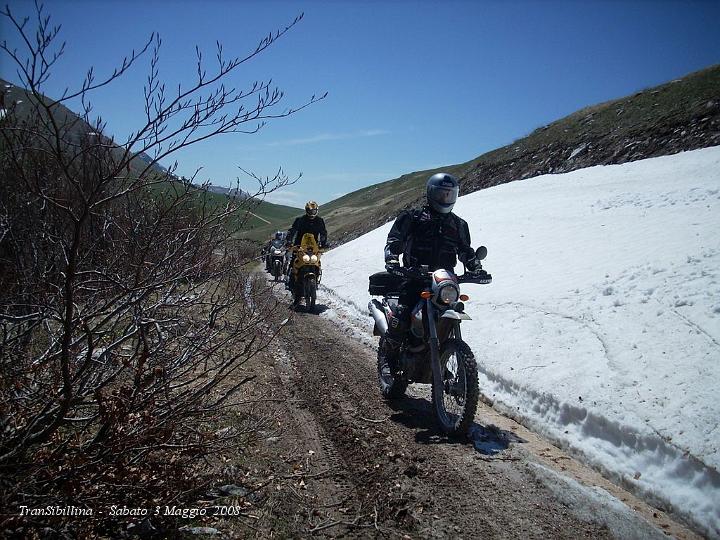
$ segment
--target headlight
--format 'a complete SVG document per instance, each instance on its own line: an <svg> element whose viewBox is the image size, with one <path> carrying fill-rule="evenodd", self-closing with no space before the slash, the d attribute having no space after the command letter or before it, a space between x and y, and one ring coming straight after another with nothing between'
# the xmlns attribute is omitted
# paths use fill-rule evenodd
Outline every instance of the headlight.
<svg viewBox="0 0 720 540"><path fill-rule="evenodd" d="M310 261L314 263L316 263L318 261L318 257L316 255L312 255L310 258Z"/></svg>
<svg viewBox="0 0 720 540"><path fill-rule="evenodd" d="M282 254L281 250L275 250L274 253L274 255L280 255Z"/></svg>
<svg viewBox="0 0 720 540"><path fill-rule="evenodd" d="M439 294L439 299L442 303L447 304L453 303L458 300L459 293L457 288L452 285L446 285L440 289Z"/></svg>
<svg viewBox="0 0 720 540"><path fill-rule="evenodd" d="M309 257L306 253L302 258L303 262L307 263L310 262L310 255Z"/></svg>

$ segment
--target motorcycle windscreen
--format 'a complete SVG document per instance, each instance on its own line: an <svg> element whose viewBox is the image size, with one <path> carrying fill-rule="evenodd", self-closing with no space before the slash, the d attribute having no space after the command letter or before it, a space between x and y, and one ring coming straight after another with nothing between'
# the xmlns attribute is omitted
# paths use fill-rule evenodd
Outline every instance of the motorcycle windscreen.
<svg viewBox="0 0 720 540"><path fill-rule="evenodd" d="M305 233L302 238L300 247L305 251L311 251L316 253L320 250L313 234L309 233Z"/></svg>

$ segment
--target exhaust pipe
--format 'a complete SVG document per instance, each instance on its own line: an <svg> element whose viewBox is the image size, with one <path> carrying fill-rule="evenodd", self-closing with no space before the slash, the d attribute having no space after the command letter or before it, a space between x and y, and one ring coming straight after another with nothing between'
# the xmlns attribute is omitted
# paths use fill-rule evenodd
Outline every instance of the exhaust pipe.
<svg viewBox="0 0 720 540"><path fill-rule="evenodd" d="M373 299L369 302L368 307L370 313L375 321L375 325L380 335L384 336L388 330L388 325L386 317L381 305L378 301Z"/></svg>

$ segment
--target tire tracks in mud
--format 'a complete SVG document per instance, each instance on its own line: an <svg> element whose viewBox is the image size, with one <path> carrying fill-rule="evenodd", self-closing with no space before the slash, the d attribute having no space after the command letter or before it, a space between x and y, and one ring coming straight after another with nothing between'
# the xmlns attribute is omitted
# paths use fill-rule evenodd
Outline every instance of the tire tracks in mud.
<svg viewBox="0 0 720 540"><path fill-rule="evenodd" d="M354 494L354 486L344 478L345 465L331 440L327 437L323 428L316 420L312 412L304 406L286 404L285 409L291 424L296 427L298 440L303 442L308 455L306 462L306 471L298 476L310 475L314 478L318 478L315 486L322 495L323 507L332 508L340 506L345 500L353 498ZM273 369L287 389L297 385L296 359L279 345ZM303 403L304 399L298 402Z"/></svg>
<svg viewBox="0 0 720 540"><path fill-rule="evenodd" d="M437 538L611 538L620 534L608 528L608 520L589 517L574 505L556 496L535 471L538 463L545 467L583 470L581 466L558 449L483 405L476 418L488 423L485 414L501 428L475 426L471 443L449 440L436 432L429 400L415 393L395 402L383 401L376 386L375 352L341 333L335 324L314 314L294 313L280 336L279 347L288 371L282 383L290 386L306 410L295 420L317 425L324 460L338 471L327 479L335 484L317 485L318 500L329 506L342 499L344 518L328 513L328 520L336 519L339 524L321 531L310 529L306 531L334 536ZM667 534L689 539L695 536L655 511L656 521L662 521L663 531L639 517L635 537L662 537ZM623 492L636 507L643 504ZM584 472L571 475L582 481ZM311 428L305 435L314 436Z"/></svg>
<svg viewBox="0 0 720 540"><path fill-rule="evenodd" d="M272 346L262 354L270 393L282 403L275 406L276 430L265 447L271 468L293 485L274 485L267 504L274 507L259 523L273 528L257 533L255 537L440 538L661 538L667 535L682 538L698 538L694 534L602 478L528 430L484 404L480 404L470 442L450 440L436 432L427 388L412 386L407 398L390 402L383 400L377 387L376 351L347 335L332 321L312 313L292 313ZM630 529L620 529L603 515L603 508L558 493L558 487L548 483L549 472L611 494L632 508Z"/></svg>

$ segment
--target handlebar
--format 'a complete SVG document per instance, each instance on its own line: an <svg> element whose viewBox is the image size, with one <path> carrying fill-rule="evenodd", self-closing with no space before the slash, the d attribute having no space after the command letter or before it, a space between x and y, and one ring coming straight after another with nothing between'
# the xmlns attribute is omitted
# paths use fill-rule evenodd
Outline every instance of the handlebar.
<svg viewBox="0 0 720 540"><path fill-rule="evenodd" d="M395 275L421 281L430 281L433 272L429 271L425 271L421 268L413 267L399 267L398 267L389 272ZM488 284L492 281L492 276L484 270L482 269L476 272L466 272L462 275L456 276L458 279L458 283Z"/></svg>

